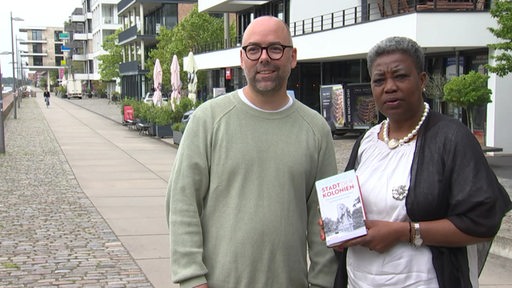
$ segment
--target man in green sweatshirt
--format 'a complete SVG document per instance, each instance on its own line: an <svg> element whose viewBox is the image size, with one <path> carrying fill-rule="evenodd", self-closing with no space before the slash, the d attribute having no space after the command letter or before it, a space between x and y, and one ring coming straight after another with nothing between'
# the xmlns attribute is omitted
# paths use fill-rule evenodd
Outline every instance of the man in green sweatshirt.
<svg viewBox="0 0 512 288"><path fill-rule="evenodd" d="M336 174L335 152L330 129L321 115L286 94L287 79L297 62L297 50L293 46L291 36L286 24L277 18L265 16L254 20L245 31L240 52L241 66L244 71L248 85L236 91L204 103L198 107L190 119L180 144L169 183L167 198L167 212L170 229L171 269L172 279L182 287L239 288L284 288L333 287L337 264L333 251L320 240L317 221L320 217L314 181Z"/></svg>

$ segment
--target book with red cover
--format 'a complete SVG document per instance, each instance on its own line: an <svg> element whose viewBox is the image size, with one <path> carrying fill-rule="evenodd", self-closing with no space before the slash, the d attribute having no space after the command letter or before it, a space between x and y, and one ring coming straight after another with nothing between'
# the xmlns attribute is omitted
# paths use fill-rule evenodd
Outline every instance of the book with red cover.
<svg viewBox="0 0 512 288"><path fill-rule="evenodd" d="M316 186L320 209L321 216L324 224L324 230L326 237L326 243L328 247L333 247L344 241L365 235L367 232L364 221L366 217L364 209L363 201L357 176L354 170L350 170L315 182Z"/></svg>

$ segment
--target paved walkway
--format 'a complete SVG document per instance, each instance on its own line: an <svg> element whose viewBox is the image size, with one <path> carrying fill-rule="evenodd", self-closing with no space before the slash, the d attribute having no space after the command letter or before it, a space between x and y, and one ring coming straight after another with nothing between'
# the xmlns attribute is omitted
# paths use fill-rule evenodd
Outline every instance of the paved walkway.
<svg viewBox="0 0 512 288"><path fill-rule="evenodd" d="M142 135L121 125L121 108L104 99L63 100L52 97L50 109L45 107L40 93L37 98L24 99L15 121L10 114L6 122L6 154L0 157L0 275L0 287L176 287L170 283L168 239L164 203L167 181L176 150L170 138L161 139ZM489 257L485 270L480 279L481 287L512 287L512 252L509 259L494 254ZM344 167L353 139L344 137L335 141L339 166ZM499 234L505 240L511 239L503 231L509 231L512 221L509 217ZM512 244L496 239L510 250Z"/></svg>

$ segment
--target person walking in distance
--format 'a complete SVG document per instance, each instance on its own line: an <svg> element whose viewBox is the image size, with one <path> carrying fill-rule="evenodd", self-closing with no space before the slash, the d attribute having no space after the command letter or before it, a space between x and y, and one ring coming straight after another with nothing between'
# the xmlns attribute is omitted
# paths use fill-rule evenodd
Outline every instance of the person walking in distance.
<svg viewBox="0 0 512 288"><path fill-rule="evenodd" d="M48 89L45 89L44 94L43 93L44 98L47 108L49 107L50 103L50 91L49 93Z"/></svg>
<svg viewBox="0 0 512 288"><path fill-rule="evenodd" d="M253 20L245 30L240 51L240 61L248 84L243 88L206 102L198 107L190 119L180 144L169 182L166 204L170 229L171 271L173 281L183 287L237 288L242 287L262 288L281 287L305 288L310 287L333 287L337 264L333 249L328 248L320 239L316 221L320 217L314 181L337 174L333 139L327 123L320 114L287 95L286 90L288 78L297 61L297 52L286 24L276 17L263 16Z"/></svg>

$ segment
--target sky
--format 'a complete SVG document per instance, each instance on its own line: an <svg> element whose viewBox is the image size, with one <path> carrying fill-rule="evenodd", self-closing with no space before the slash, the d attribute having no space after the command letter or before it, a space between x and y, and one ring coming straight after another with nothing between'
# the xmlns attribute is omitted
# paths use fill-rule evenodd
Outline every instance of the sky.
<svg viewBox="0 0 512 288"><path fill-rule="evenodd" d="M12 11L12 16L21 18L25 21L13 21L14 38L27 39L26 33L17 32L19 28L32 27L63 27L65 22L69 20L69 16L71 15L75 8L80 8L82 5L82 0L8 0L2 2L0 12L0 52L11 52L11 31L10 14ZM12 77L12 55L1 55L0 58L3 77ZM16 43L13 48L16 49Z"/></svg>

